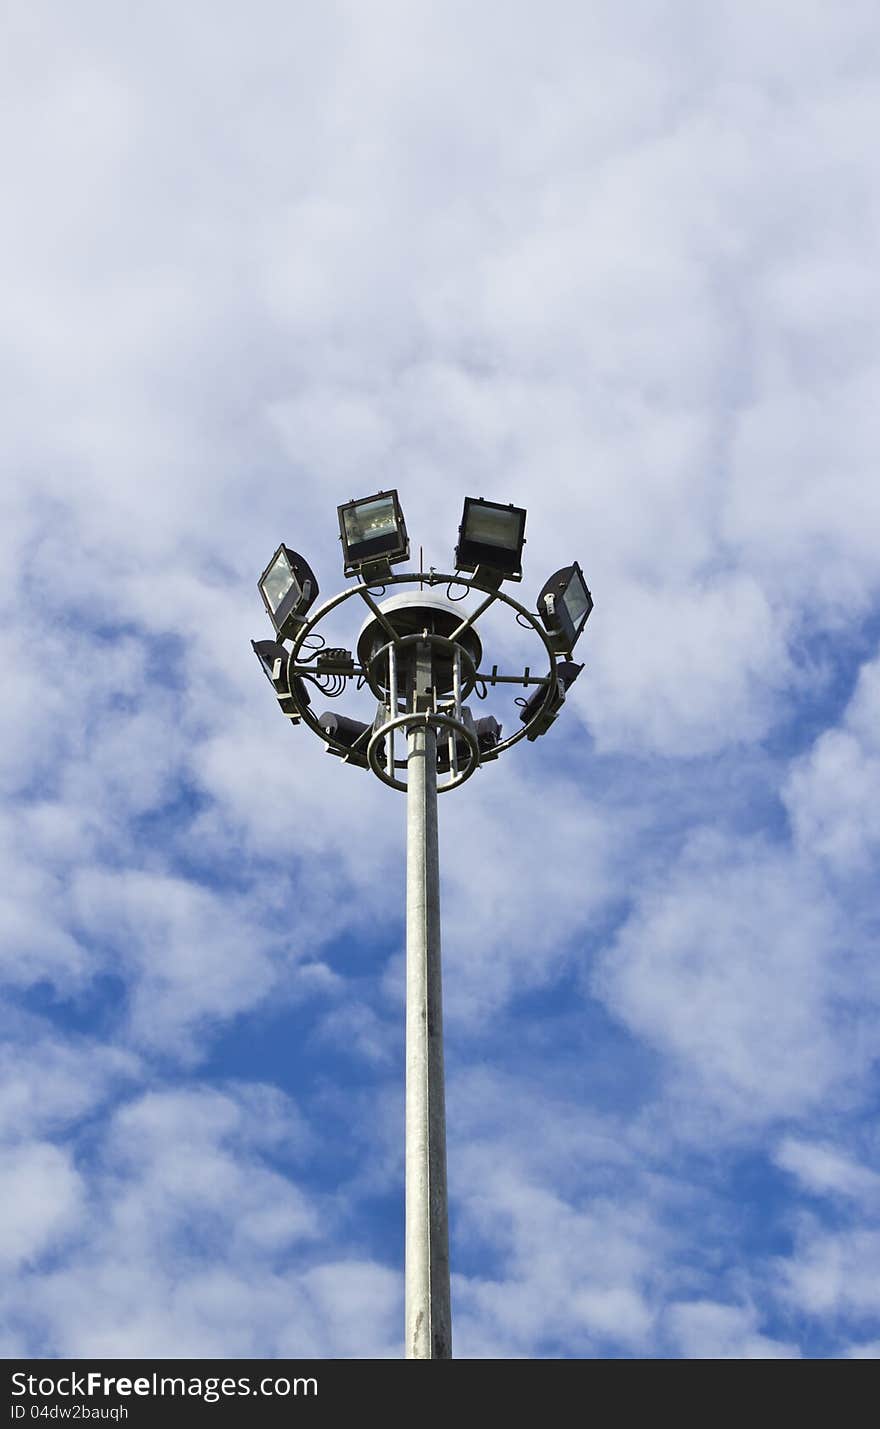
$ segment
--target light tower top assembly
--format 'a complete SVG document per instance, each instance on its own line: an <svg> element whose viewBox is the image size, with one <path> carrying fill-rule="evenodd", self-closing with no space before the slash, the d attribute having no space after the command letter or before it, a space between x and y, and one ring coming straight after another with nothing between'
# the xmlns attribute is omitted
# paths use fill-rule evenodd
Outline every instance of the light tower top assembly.
<svg viewBox="0 0 880 1429"><path fill-rule="evenodd" d="M533 613L501 588L504 582L521 582L526 510L478 498L465 498L453 573L393 572L391 567L409 559L410 542L396 489L343 504L337 508L345 574L357 581L317 607L318 583L306 560L282 543L262 575L258 586L277 638L252 643L284 714L295 724L303 722L344 762L373 771L386 785L406 792L407 758L396 758L395 738L421 726L433 728L437 746L435 778L438 792L450 791L524 737L532 741L550 729L582 667L570 658L594 605L579 563L560 568L543 584ZM497 663L483 669L483 647L476 623L493 606L504 607L540 641L543 672L499 673ZM504 739L502 726L494 715L476 716L467 699L486 700L489 690L515 685L532 692L518 700L520 727ZM318 627L353 597L364 601L368 612L349 648L329 643ZM309 684L333 700L351 688L368 690L376 708L371 721L331 711L315 716ZM468 614L460 603L472 592L482 597Z"/></svg>

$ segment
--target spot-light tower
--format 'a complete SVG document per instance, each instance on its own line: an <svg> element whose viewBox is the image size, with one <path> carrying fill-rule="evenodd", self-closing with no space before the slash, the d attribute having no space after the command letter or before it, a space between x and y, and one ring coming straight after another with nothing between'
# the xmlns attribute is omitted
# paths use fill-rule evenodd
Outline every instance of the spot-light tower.
<svg viewBox="0 0 880 1429"><path fill-rule="evenodd" d="M355 581L318 607L318 581L305 559L282 543L258 583L276 638L252 643L284 714L294 724L305 723L343 762L368 770L407 798L406 958L405 1357L436 1360L451 1357L451 1328L443 1043L437 795L456 788L523 738L534 740L551 728L581 667L570 658L594 603L577 562L558 570L545 582L533 613L501 589L504 582L520 582L526 513L524 509L476 498L465 499L453 574L391 571L409 558L409 541L397 491L388 491L338 507L345 576ZM485 659L477 623L493 605L505 607L540 641L547 673L502 673ZM518 699L520 728L506 738L494 714L475 719L467 702L516 685L533 692ZM332 700L352 689L367 691L376 714L365 721L331 711L316 717L311 708L310 684ZM318 627L348 602L367 614L349 647L329 642ZM467 614L460 602L474 593L478 601Z"/></svg>

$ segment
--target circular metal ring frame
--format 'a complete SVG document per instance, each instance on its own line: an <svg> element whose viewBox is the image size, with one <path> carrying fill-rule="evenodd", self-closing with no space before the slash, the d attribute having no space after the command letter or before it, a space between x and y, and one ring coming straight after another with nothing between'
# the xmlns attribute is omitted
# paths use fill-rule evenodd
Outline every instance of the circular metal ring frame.
<svg viewBox="0 0 880 1429"><path fill-rule="evenodd" d="M490 595L522 616L539 638L548 656L549 664L545 694L531 718L517 732L492 747L493 759L523 739L547 711L556 692L556 654L536 615L502 590L489 592L463 576L432 573L430 577L416 572L391 575L385 585L421 583L430 587L453 583L465 586L484 596ZM336 608L354 596L371 593L359 582L345 589L325 602L305 620L294 638L288 661L288 670L291 675L305 641L319 623ZM349 747L330 737L304 703L298 697L293 679L289 678L290 696L301 719L325 745L332 745L343 758L350 753ZM377 770L370 760L370 767L389 786L405 791L407 786ZM438 785L438 793L442 793L464 781ZM468 777L479 764L478 758L470 763ZM412 637L401 637L395 644Z"/></svg>
<svg viewBox="0 0 880 1429"><path fill-rule="evenodd" d="M404 792L408 790L408 784L389 775L378 763L378 743L385 735L398 728L425 726L440 726L450 728L460 733L468 743L471 757L464 769L447 782L437 785L438 794L457 787L468 779L480 764L480 754L477 738L463 723L446 714L431 712L406 712L382 726L373 733L367 748L367 757L371 770L388 786Z"/></svg>

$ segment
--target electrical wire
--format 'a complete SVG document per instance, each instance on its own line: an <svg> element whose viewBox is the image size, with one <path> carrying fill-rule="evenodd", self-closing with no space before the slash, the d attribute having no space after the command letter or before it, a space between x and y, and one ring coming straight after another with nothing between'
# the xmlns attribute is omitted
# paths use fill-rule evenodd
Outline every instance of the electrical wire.
<svg viewBox="0 0 880 1429"><path fill-rule="evenodd" d="M345 687L345 677L333 674L318 675L317 673L300 670L297 677L312 683L321 693L330 698L335 698L342 693Z"/></svg>
<svg viewBox="0 0 880 1429"><path fill-rule="evenodd" d="M328 673L314 677L318 688L329 698L336 698L344 691L346 684L345 677L337 673Z"/></svg>

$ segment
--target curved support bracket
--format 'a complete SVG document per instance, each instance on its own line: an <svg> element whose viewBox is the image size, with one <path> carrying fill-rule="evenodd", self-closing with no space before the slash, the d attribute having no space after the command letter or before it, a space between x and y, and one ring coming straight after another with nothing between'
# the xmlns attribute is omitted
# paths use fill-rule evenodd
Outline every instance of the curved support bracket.
<svg viewBox="0 0 880 1429"><path fill-rule="evenodd" d="M469 778L481 762L478 740L472 730L463 722L449 715L432 711L407 712L388 721L372 733L367 750L367 758L371 769L385 784L406 793L409 785L388 773L378 762L378 747L382 738L399 728L412 728L420 726L450 729L454 735L460 734L469 747L470 757L463 769L453 773L453 777L444 783L437 782L437 792L441 793L457 787Z"/></svg>

